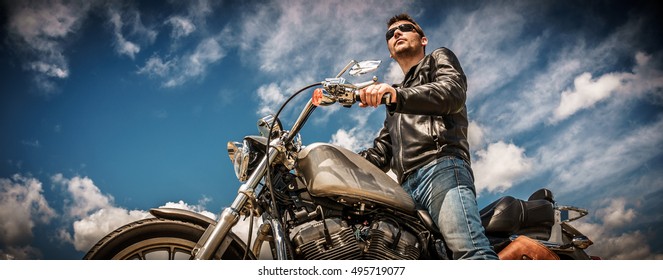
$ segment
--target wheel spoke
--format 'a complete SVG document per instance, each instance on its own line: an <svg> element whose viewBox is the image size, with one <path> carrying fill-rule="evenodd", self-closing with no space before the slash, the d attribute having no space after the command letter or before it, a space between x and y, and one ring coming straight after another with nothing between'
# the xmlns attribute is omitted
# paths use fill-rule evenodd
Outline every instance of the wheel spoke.
<svg viewBox="0 0 663 280"><path fill-rule="evenodd" d="M191 252L206 228L183 221L165 220L158 218L152 218L134 222L126 225L105 237L86 254L85 259L119 259L124 260L128 259L137 260L186 260L191 259ZM213 258L234 259L241 259L244 249L239 247L241 243L229 241L233 244L227 248L223 256L219 254ZM233 234L231 240L236 239Z"/></svg>

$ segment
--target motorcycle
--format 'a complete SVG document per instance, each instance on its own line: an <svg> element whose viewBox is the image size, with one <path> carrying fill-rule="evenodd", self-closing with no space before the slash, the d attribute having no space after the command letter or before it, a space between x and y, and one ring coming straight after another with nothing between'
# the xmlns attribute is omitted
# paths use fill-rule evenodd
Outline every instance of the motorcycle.
<svg viewBox="0 0 663 280"><path fill-rule="evenodd" d="M241 185L232 204L221 211L216 220L188 210L161 208L150 210L152 217L127 224L106 235L87 252L83 259L196 259L253 259L268 258L282 260L380 259L399 260L434 259L450 259L441 234L426 211L417 208L411 197L389 176L357 154L341 147L325 143L315 143L304 147L299 132L316 107L335 104L350 107L358 101L358 90L377 82L377 77L362 83L350 83L343 77L346 72L356 77L376 70L381 62L372 60L358 62L353 60L336 76L302 88L285 101L276 114L267 116L258 121L259 136L246 136L242 142L228 142L228 152ZM522 235L552 253L555 259L592 259L584 250L593 242L568 223L588 214L581 208L558 205L549 189L535 191L526 201L505 195L480 211L482 223L493 247L499 254ZM307 103L290 129L285 131L278 117L284 108L295 96L315 87L313 98ZM249 237L243 240L231 230L242 217L249 218ZM253 222L257 216L262 219L253 240ZM269 256L261 255L264 243L269 245ZM524 253L515 258L530 258L530 254ZM387 103L389 99L386 95L382 102Z"/></svg>

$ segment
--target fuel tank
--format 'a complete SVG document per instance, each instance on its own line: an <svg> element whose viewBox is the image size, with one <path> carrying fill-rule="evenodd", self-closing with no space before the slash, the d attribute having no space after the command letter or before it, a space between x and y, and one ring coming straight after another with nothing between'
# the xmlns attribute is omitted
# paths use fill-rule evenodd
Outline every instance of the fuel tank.
<svg viewBox="0 0 663 280"><path fill-rule="evenodd" d="M316 143L308 146L299 153L298 160L298 168L306 182L308 190L312 196L332 198L339 202L347 205L373 207L377 204L388 206L409 214L415 214L415 204L410 195L406 193L398 183L381 170L359 155L344 148L324 143Z"/></svg>

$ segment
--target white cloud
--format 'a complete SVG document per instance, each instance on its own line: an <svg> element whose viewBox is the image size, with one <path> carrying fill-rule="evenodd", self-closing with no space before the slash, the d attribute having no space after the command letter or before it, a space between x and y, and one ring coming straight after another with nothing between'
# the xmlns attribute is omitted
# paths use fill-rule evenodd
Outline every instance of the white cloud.
<svg viewBox="0 0 663 280"><path fill-rule="evenodd" d="M191 38L191 35L195 33L203 34L204 37L209 31L207 27L207 19L212 16L216 8L226 8L227 3L219 1L201 0L194 1L187 1L183 3L179 3L175 4L178 10L175 14L169 16L163 23L171 28L170 37L172 39L171 44L171 51L178 49L185 40L185 38Z"/></svg>
<svg viewBox="0 0 663 280"><path fill-rule="evenodd" d="M520 133L527 132L533 129L539 129L541 124L551 115L557 103L559 93L567 86L567 81L571 80L573 76L582 66L582 62L575 57L579 54L570 54L565 52L557 56L541 73L532 74L530 78L515 84L511 88L497 92L492 97L481 103L479 110L474 115L491 133L489 138L500 139L511 138Z"/></svg>
<svg viewBox="0 0 663 280"><path fill-rule="evenodd" d="M61 174L56 174L50 179L55 183L66 187L67 194L72 198L66 206L66 220L73 220L73 233L69 233L68 229L61 229L59 236L63 241L71 243L77 251L85 251L92 247L96 242L108 233L117 228L127 223L146 217L149 214L145 211L135 210L131 211L117 207L113 205L113 197L109 195L103 194L90 178L76 176L70 179L66 178Z"/></svg>
<svg viewBox="0 0 663 280"><path fill-rule="evenodd" d="M497 2L490 2L476 10L465 13L451 13L447 20L438 27L425 32L429 38L429 46L446 46L456 53L468 77L468 101L489 94L507 84L529 68L537 60L542 43L542 37L527 37L532 33L527 33L528 18L526 14L532 15L545 9L546 3L538 3L534 5L526 3L511 3L507 5Z"/></svg>
<svg viewBox="0 0 663 280"><path fill-rule="evenodd" d="M34 47L38 49L45 50L53 42L50 40L65 37L76 30L87 5L84 4L88 1L32 1L31 5L26 4L15 6L15 10L10 20L10 26L29 43Z"/></svg>
<svg viewBox="0 0 663 280"><path fill-rule="evenodd" d="M654 94L659 95L663 89L663 73L662 69L658 69L652 62L653 56L642 52L637 52L635 56L636 64L633 70L633 76L629 76L633 79L628 80L624 87L623 94L634 94L638 95L647 94Z"/></svg>
<svg viewBox="0 0 663 280"><path fill-rule="evenodd" d="M358 152L367 148L372 147L373 143L372 142L375 137L375 134L367 131L363 128L353 128L348 131L344 129L340 129L332 135L331 144L337 145L345 148L354 152Z"/></svg>
<svg viewBox="0 0 663 280"><path fill-rule="evenodd" d="M50 64L42 61L37 61L29 64L29 68L37 72L42 73L49 77L59 78L63 79L69 77L69 71L65 65Z"/></svg>
<svg viewBox="0 0 663 280"><path fill-rule="evenodd" d="M262 74L269 75L271 80L300 81L302 83L287 83L302 86L336 75L350 60L379 59L386 61L388 54L383 35L388 17L401 12L405 7L411 5L406 2L391 2L389 6L377 1L329 1L319 2L297 1L272 1L248 9L241 16L237 26L230 27L233 38L229 41L235 42L243 59L249 63L257 66ZM285 90L286 82L275 82ZM390 77L379 79L389 81ZM261 103L260 110L265 107ZM335 112L326 111L331 115Z"/></svg>
<svg viewBox="0 0 663 280"><path fill-rule="evenodd" d="M260 64L261 70L272 73L283 71L287 73L297 71L303 67L319 67L330 63L340 69L341 65L352 59L376 58L376 50L381 51L383 57L388 55L382 34L385 28L386 17L365 16L369 15L391 15L401 11L406 3L396 2L382 6L381 2L365 1L360 2L344 1L309 2L303 1L275 1L258 6L243 15L238 36L240 49L252 56L252 60ZM263 32L269 29L273 32ZM345 18L353 20L341 20Z"/></svg>
<svg viewBox="0 0 663 280"><path fill-rule="evenodd" d="M139 12L130 7L125 10L115 7L112 4L107 11L109 18L109 23L112 27L115 40L115 49L119 54L127 56L132 59L140 52L141 48L137 40L139 40L147 44L151 44L156 38L157 32L148 28L143 25ZM133 41L128 40L126 36L132 36L137 39ZM125 29L129 29L127 34L125 34Z"/></svg>
<svg viewBox="0 0 663 280"><path fill-rule="evenodd" d="M470 147L471 150L476 149L483 146L485 140L484 139L484 128L475 121L470 121L468 129L468 140Z"/></svg>
<svg viewBox="0 0 663 280"><path fill-rule="evenodd" d="M589 108L602 101L616 94L620 94L623 99L638 98L647 93L660 92L663 87L663 73L658 69L652 67L649 63L652 57L639 51L635 56L636 64L632 72L607 73L596 79L592 80L592 74L586 72L577 77L574 82L574 89L565 91L561 93L561 99L559 105L555 110L552 120L554 122L565 119L583 109Z"/></svg>
<svg viewBox="0 0 663 280"><path fill-rule="evenodd" d="M179 202L168 202L164 205L159 207L160 208L173 208L187 210L201 214L208 217L212 219L216 219L216 215L215 214L211 212L206 210L203 204L200 202L196 205L190 205L181 200L177 201Z"/></svg>
<svg viewBox="0 0 663 280"><path fill-rule="evenodd" d="M222 7L225 2L216 1L212 0L196 0L194 1L187 1L186 16L182 16L188 21L191 22L192 25L199 26L204 28L206 25L206 21L208 17L214 14L215 9L218 5ZM199 29L197 26L195 29Z"/></svg>
<svg viewBox="0 0 663 280"><path fill-rule="evenodd" d="M129 210L111 206L97 209L89 215L83 216L79 219L73 222L73 237L71 241L75 249L83 252L88 250L104 236L121 226L134 221L148 217L150 213L140 210Z"/></svg>
<svg viewBox="0 0 663 280"><path fill-rule="evenodd" d="M16 174L10 178L0 178L0 218L0 259L24 259L37 256L41 253L36 249L30 246L34 234L33 229L38 224L44 224L49 222L56 217L56 213L49 205L43 194L42 183L37 179Z"/></svg>
<svg viewBox="0 0 663 280"><path fill-rule="evenodd" d="M586 223L577 221L572 223L579 231L586 234L595 244L584 250L590 255L599 257L606 260L641 260L650 259L663 260L663 254L654 253L649 245L644 241L648 238L639 230L622 233L611 233L604 230L602 224Z"/></svg>
<svg viewBox="0 0 663 280"><path fill-rule="evenodd" d="M528 177L529 173L533 168L533 160L525 155L524 149L510 143L509 144L499 141L499 142L488 145L487 149L475 152L478 158L472 163L473 170L475 174L475 185L477 189L477 194L485 190L489 192L499 192L507 190L515 183Z"/></svg>
<svg viewBox="0 0 663 280"><path fill-rule="evenodd" d="M91 12L96 8L102 6L107 8L106 14L112 30L116 52L134 59L141 49L141 44L152 44L156 38L157 32L143 25L138 12L130 6L123 8L115 2L109 4L93 1L76 0L72 1L57 0L51 1L38 0L26 2L13 2L9 7L8 19L9 32L12 46L16 48L17 52L25 56L23 66L27 70L34 72L33 80L38 88L46 94L54 93L57 89L56 80L68 78L71 74L66 53L66 48L79 30ZM130 41L129 37L136 38Z"/></svg>
<svg viewBox="0 0 663 280"><path fill-rule="evenodd" d="M200 76L206 70L207 66L223 58L226 54L222 47L221 47L216 39L212 38L202 40L191 55L187 57L184 65L185 69L190 76Z"/></svg>
<svg viewBox="0 0 663 280"><path fill-rule="evenodd" d="M622 101L638 99L653 91L660 92L663 75L633 43L638 41L637 36L643 28L641 18L632 17L623 25L615 28L613 32L597 42L587 42L584 29L580 29L565 39L567 43L551 49L545 56L539 56L535 62L545 63L546 67L523 68L513 77L505 75L499 77L505 80L490 85L490 97L482 101L475 115L491 132L491 138L499 139L512 138L517 134L540 128L542 124L556 125L563 115L576 110L564 111L560 106L560 94L565 91L572 93L569 89L575 80L584 73L592 73L599 77L592 82L600 80L601 76L595 73L612 73L627 79L612 94L601 92L597 102L608 100L607 96L616 97ZM631 72L616 72L610 69L615 69L625 55L636 55L636 64ZM520 55L514 55L513 58L504 57L506 64L481 64L481 68L492 65L501 69L511 69L510 63L520 60ZM470 86L468 90L468 102L472 105L472 94L478 89L470 83L472 79L488 79L475 73L469 73ZM575 103L591 107L595 102L584 93L574 98L582 100ZM555 31L553 25L551 30L542 30L540 39L548 39ZM478 55L492 50L480 50L473 51ZM509 88L501 88L501 83L508 84ZM467 60L462 60L463 65L467 64ZM565 107L573 103L566 103ZM558 110L557 117L554 110Z"/></svg>
<svg viewBox="0 0 663 280"><path fill-rule="evenodd" d="M555 187L560 192L566 193L581 190L586 191L612 187L616 187L613 182L620 182L651 160L660 155L660 148L663 141L663 119L659 119L651 124L627 128L619 127L622 116L607 107L605 111L590 118L578 120L550 139L539 148L536 153L537 163L537 173L552 172L550 185ZM614 100L617 105L620 101Z"/></svg>
<svg viewBox="0 0 663 280"><path fill-rule="evenodd" d="M146 74L152 76L165 77L169 75L173 68L176 64L176 61L172 60L164 62L160 57L156 56L152 56L152 57L148 59L143 67L136 72L139 74Z"/></svg>
<svg viewBox="0 0 663 280"><path fill-rule="evenodd" d="M165 22L172 26L171 37L177 39L187 36L196 30L196 25L187 18L179 16L172 16Z"/></svg>
<svg viewBox="0 0 663 280"><path fill-rule="evenodd" d="M2 217L1 226L2 233L0 239L4 243L11 243L24 240L23 239L32 237L32 229L36 222L46 223L56 216L55 212L49 205L43 194L42 183L37 179L16 174L9 179L3 178L0 179L0 217Z"/></svg>
<svg viewBox="0 0 663 280"><path fill-rule="evenodd" d="M402 70L399 65L394 61L390 61L388 68L386 76L385 74L384 82L390 84L397 84L402 82L404 78L404 74Z"/></svg>
<svg viewBox="0 0 663 280"><path fill-rule="evenodd" d="M260 100L259 104L258 115L276 114L279 107L286 100L286 96L282 92L279 86L275 83L271 83L267 85L263 85L258 88L257 93L259 100Z"/></svg>
<svg viewBox="0 0 663 280"><path fill-rule="evenodd" d="M70 179L65 178L60 174L56 174L51 178L54 183L60 184L66 187L69 194L72 198L71 203L68 207L68 215L77 218L83 217L96 210L107 207L114 201L112 196L102 194L100 190L89 177L84 177L82 178L77 176Z"/></svg>
<svg viewBox="0 0 663 280"><path fill-rule="evenodd" d="M603 226L609 229L622 227L626 225L632 221L638 216L633 208L629 209L627 207L627 202L625 198L615 198L610 200L609 205L605 208L601 209L596 212L596 215L602 218L603 222Z"/></svg>
<svg viewBox="0 0 663 280"><path fill-rule="evenodd" d="M128 56L132 59L134 59L136 54L140 51L140 47L133 43L126 40L122 32L123 22L119 11L115 10L109 10L109 21L112 26L116 42L115 43L115 47L117 52Z"/></svg>
<svg viewBox="0 0 663 280"><path fill-rule="evenodd" d="M9 32L12 44L19 53L26 55L25 59L24 68L34 72L36 85L47 93L51 93L56 89L52 79L64 79L69 77L70 73L68 62L65 54L65 45L67 40L78 31L92 5L87 1L57 1L36 1L12 3L9 7L8 20Z"/></svg>
<svg viewBox="0 0 663 280"><path fill-rule="evenodd" d="M206 38L199 43L194 50L180 57L175 57L165 60L158 55L154 55L147 60L144 66L137 71L138 74L144 74L164 79L163 87L175 87L180 86L189 81L206 75L208 67L225 57L226 52L215 38Z"/></svg>
<svg viewBox="0 0 663 280"><path fill-rule="evenodd" d="M584 73L574 80L574 86L575 90L569 91L565 91L561 93L561 100L559 105L554 112L554 121L565 119L579 110L593 106L596 103L608 97L622 85L623 75L613 74L606 74L593 81L591 73Z"/></svg>
<svg viewBox="0 0 663 280"><path fill-rule="evenodd" d="M647 238L644 233L639 230L625 230L635 218L639 215L634 208L629 208L627 199L623 197L618 197L601 202L603 206L596 211L594 215L598 221L598 223L584 222L583 219L572 222L573 226L592 240L595 243L586 250L590 255L594 255L609 260L633 260L654 259L663 260L663 254L658 254L654 253L646 242Z"/></svg>
<svg viewBox="0 0 663 280"><path fill-rule="evenodd" d="M377 131L372 129L368 122L369 118L377 111L369 107L361 109L357 107L353 113L345 116L349 123L355 124L352 129L338 129L331 137L331 144L340 146L355 152L358 152L367 148L373 147L373 141L378 134L382 126L379 127Z"/></svg>
<svg viewBox="0 0 663 280"><path fill-rule="evenodd" d="M73 233L68 229L60 229L58 236L61 240L72 244L77 251L86 251L104 236L114 230L124 225L137 220L146 218L151 216L147 210L129 210L115 205L111 195L101 193L100 189L90 178L76 176L70 179L66 178L61 174L56 174L51 178L54 183L59 184L66 187L67 193L71 198L69 202L66 206L67 212L66 220L73 220L72 225ZM205 210L204 205L208 199L204 198L198 205L190 205L183 201L173 202L168 202L159 208L167 207L187 210L199 213L215 220L216 216L212 213Z"/></svg>

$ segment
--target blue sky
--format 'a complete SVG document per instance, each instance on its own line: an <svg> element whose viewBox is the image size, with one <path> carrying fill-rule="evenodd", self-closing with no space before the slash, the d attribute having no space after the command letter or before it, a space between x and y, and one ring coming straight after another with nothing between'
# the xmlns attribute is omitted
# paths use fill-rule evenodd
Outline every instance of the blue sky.
<svg viewBox="0 0 663 280"><path fill-rule="evenodd" d="M275 110L295 89L336 74L350 59L380 59L384 62L376 74L383 81L397 83L403 74L389 57L384 40L387 18L406 11L418 19L429 39L428 51L444 45L457 54L469 80L468 101L471 146L480 208L504 194L526 199L532 191L545 186L554 192L559 203L587 208L591 214L574 225L596 242L589 252L610 259L663 259L663 218L660 203L663 198L663 54L660 4L656 1L180 1L4 1L0 1L0 132L0 259L78 259L103 234L129 221L145 217L149 208L167 206L191 209L213 216L232 201L239 186L226 153L226 141L240 141L244 135L257 134L256 119ZM325 107L317 110L302 133L303 143L332 142L357 151L368 147L382 124L385 109ZM290 125L306 100L302 96L283 113L282 120Z"/></svg>

